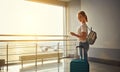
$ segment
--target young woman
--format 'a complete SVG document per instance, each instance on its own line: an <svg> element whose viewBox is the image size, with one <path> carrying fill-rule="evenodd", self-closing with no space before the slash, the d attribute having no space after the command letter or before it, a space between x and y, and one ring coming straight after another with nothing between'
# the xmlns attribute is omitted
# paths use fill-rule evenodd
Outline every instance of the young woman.
<svg viewBox="0 0 120 72"><path fill-rule="evenodd" d="M84 59L85 61L88 61L88 55L87 53L89 48L89 43L87 42L88 29L87 29L87 25L86 22L88 22L87 16L86 13L84 11L81 11L78 13L78 19L80 21L80 27L79 26L78 33L77 34L73 32L70 32L71 35L77 37L79 39L80 57L81 57L81 59ZM82 50L83 49L83 51ZM84 51L84 52L83 52ZM84 53L84 54L83 54Z"/></svg>

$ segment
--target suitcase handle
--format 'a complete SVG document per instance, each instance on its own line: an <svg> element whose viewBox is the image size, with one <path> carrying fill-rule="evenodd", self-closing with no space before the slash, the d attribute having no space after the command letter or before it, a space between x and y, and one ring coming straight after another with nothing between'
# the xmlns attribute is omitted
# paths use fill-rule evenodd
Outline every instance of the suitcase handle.
<svg viewBox="0 0 120 72"><path fill-rule="evenodd" d="M83 46L76 46L76 48L83 48Z"/></svg>
<svg viewBox="0 0 120 72"><path fill-rule="evenodd" d="M79 59L79 55L78 52L79 54L78 50L79 52L78 48L82 47L80 46L76 46L75 58L75 59Z"/></svg>

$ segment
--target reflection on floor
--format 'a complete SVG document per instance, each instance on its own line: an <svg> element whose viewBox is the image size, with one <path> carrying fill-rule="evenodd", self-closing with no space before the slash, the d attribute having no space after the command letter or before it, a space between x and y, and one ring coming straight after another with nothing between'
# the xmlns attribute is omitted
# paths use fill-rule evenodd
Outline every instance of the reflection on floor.
<svg viewBox="0 0 120 72"><path fill-rule="evenodd" d="M37 64L37 68L35 65L35 63L28 64L24 64L24 66L25 67L21 68L21 65L13 65L9 66L8 71L6 71L6 67L3 68L5 69L0 71L1 72L71 72L69 71L70 65L70 63L71 59L65 59L60 61L62 62L58 64L56 61L46 61L43 65L40 63ZM90 72L120 72L120 67L116 66L109 65L92 62L88 62L90 63Z"/></svg>

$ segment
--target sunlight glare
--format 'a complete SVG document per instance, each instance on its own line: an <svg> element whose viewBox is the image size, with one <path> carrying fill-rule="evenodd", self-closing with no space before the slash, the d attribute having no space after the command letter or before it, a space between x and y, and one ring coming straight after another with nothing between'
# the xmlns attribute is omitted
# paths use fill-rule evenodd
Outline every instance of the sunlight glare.
<svg viewBox="0 0 120 72"><path fill-rule="evenodd" d="M3 4L7 4L7 11L10 11L5 14L4 13L4 17L7 17L3 20L8 20L1 23L2 25L1 24L2 28L1 26L2 31L0 31L1 34L7 33L8 34L34 34L45 35L54 34L58 35L56 34L62 35L63 33L63 7L59 6L48 5L46 4L32 2L21 0L5 0L2 2L0 1L1 3L0 4L5 3ZM6 6L4 5L2 9ZM0 17L1 19L3 18L1 17Z"/></svg>

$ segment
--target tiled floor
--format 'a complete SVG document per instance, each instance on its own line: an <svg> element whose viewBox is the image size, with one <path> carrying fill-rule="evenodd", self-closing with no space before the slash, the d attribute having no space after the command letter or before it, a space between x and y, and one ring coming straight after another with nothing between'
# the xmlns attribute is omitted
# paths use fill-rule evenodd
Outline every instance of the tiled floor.
<svg viewBox="0 0 120 72"><path fill-rule="evenodd" d="M47 62L49 61L45 62L44 62L43 66L40 62L40 65L39 63L36 69L36 66L33 64L25 64L23 68L24 69L21 69L21 65L13 65L9 66L9 67L8 71L4 70L6 69L6 66L3 71L2 69L0 72L70 72L70 63L71 59L65 59L61 61L62 62L58 64L56 61L51 61ZM109 65L92 62L88 62L90 63L90 72L120 72L120 67L116 66Z"/></svg>

